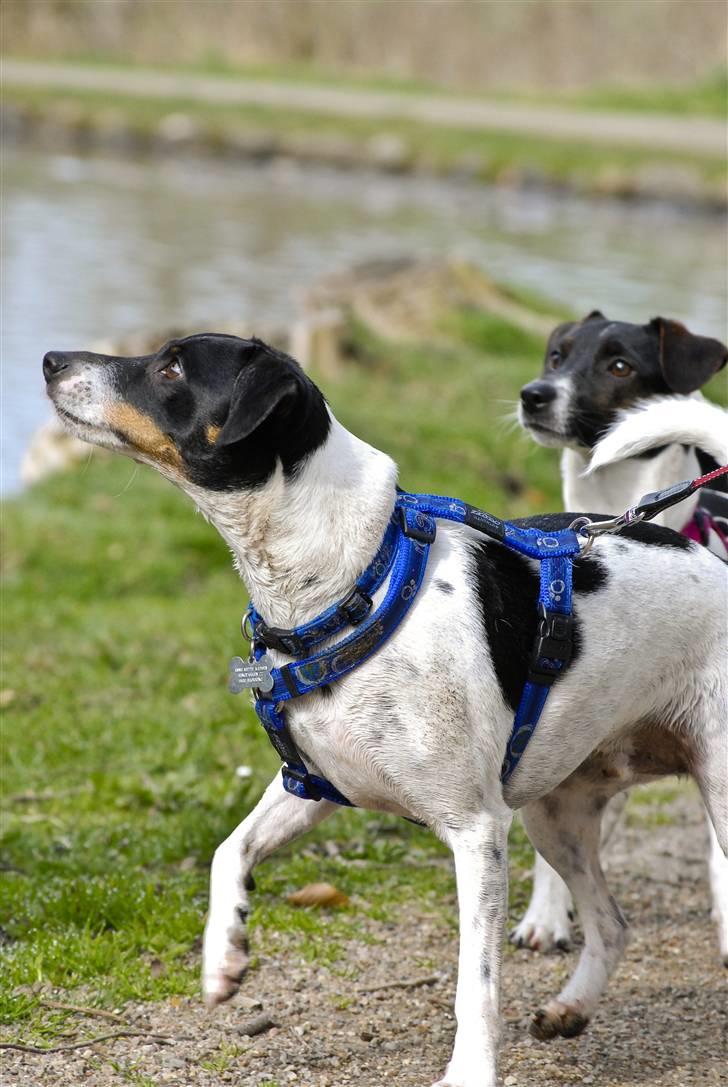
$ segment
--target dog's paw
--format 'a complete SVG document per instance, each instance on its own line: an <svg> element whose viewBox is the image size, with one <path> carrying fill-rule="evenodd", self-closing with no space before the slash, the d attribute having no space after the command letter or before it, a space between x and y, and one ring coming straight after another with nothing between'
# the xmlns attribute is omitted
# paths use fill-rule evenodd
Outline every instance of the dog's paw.
<svg viewBox="0 0 728 1087"><path fill-rule="evenodd" d="M448 1071L443 1079L438 1080L432 1087L495 1087L496 1081L491 1079L473 1078L472 1072L468 1077L452 1076Z"/></svg>
<svg viewBox="0 0 728 1087"><path fill-rule="evenodd" d="M497 1079L494 1066L489 1062L471 1053L467 1058L452 1058L443 1077L431 1087L496 1087Z"/></svg>
<svg viewBox="0 0 728 1087"><path fill-rule="evenodd" d="M205 1003L210 1009L232 998L238 991L249 964L249 944L243 916L237 916L234 922L225 929L208 921L204 940L202 985Z"/></svg>
<svg viewBox="0 0 728 1087"><path fill-rule="evenodd" d="M571 926L567 911L539 916L529 910L522 920L510 933L509 939L515 946L543 953L558 951L565 952L572 949Z"/></svg>
<svg viewBox="0 0 728 1087"><path fill-rule="evenodd" d="M530 1035L541 1041L547 1041L559 1036L570 1038L574 1037L582 1033L588 1025L589 1019L576 1009L557 1001L552 1001L543 1008L534 1013L529 1030Z"/></svg>

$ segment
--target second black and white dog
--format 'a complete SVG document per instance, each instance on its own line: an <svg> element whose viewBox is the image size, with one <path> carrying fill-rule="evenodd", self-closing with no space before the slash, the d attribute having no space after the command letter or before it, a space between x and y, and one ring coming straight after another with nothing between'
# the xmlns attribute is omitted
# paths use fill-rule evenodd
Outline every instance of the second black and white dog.
<svg viewBox="0 0 728 1087"><path fill-rule="evenodd" d="M539 444L562 448L561 465L564 509L595 509L613 514L626 510L647 493L699 475L715 463L728 464L728 417L723 409L701 397L696 391L726 363L728 349L718 340L694 335L678 322L657 317L645 325L611 321L597 310L579 322L570 322L556 327L547 342L542 376L522 388L518 420ZM537 853L532 897L525 915L512 934L513 942L542 952L571 946L571 896L562 879ZM728 562L728 486L724 478L715 484L716 490L705 490L659 515L655 521L684 532L708 546L722 559ZM709 867L713 908L722 960L728 967L728 866L709 819ZM602 819L603 842L609 837L627 800L625 791L611 802Z"/></svg>
<svg viewBox="0 0 728 1087"><path fill-rule="evenodd" d="M574 974L557 997L535 1014L533 1028L539 1038L577 1034L590 1019L624 948L626 921L608 890L599 861L600 816L609 797L632 782L679 772L694 775L724 848L728 850L727 694L725 615L728 569L705 549L664 528L643 524L601 541L575 563L575 659L554 686L535 736L505 789L501 781L501 764L536 631L537 565L462 526L440 522L422 587L396 634L374 655L330 688L293 701L288 719L293 736L307 763L359 806L419 819L452 848L457 878L461 940L456 999L457 1030L453 1053L438 1087L496 1087L499 1027L499 981L507 906L507 833L514 809L521 809L532 840L566 880L578 906L586 942ZM43 360L48 392L63 423L78 436L151 465L188 494L224 538L263 618L287 629L309 620L346 595L378 549L395 504L397 468L388 456L357 438L338 423L319 390L293 360L257 342L210 334L171 342L154 355L135 358L52 352ZM207 1001L213 1006L236 994L247 965L248 878L256 864L336 811L335 804L298 799L285 791L278 773L258 804L214 854L202 980ZM553 515L545 520L552 529L569 523L569 515Z"/></svg>

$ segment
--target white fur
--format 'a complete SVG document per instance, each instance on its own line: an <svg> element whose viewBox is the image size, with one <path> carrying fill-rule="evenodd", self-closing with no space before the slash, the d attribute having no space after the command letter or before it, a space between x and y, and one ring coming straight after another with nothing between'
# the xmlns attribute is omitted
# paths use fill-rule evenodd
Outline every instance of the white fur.
<svg viewBox="0 0 728 1087"><path fill-rule="evenodd" d="M585 472L589 475L663 444L680 443L699 448L713 457L721 464L728 464L728 417L723 409L701 397L684 397L670 396L643 401L620 413L619 419L595 448Z"/></svg>
<svg viewBox="0 0 728 1087"><path fill-rule="evenodd" d="M471 547L476 533L441 521L421 591L395 635L365 664L334 684L328 699L316 692L289 705L288 717L292 734L310 769L324 776L360 807L408 815L428 825L453 851L457 875L461 938L456 1004L457 1030L452 1057L439 1087L496 1087L499 983L507 899L507 833L513 809L526 805L525 820L540 849L568 881L586 932L586 945L572 981L537 1017L536 1029L545 1035L591 1015L624 946L624 925L606 890L598 856L599 822L592 799L629 786L639 768L632 763L635 727L650 719L671 744L681 735L696 753L695 771L724 850L726 773L715 756L725 741L727 677L722 639L728 571L702 548L649 548L627 540L601 539L594 550L610 574L603 589L577 598L575 609L580 625L581 653L552 692L534 739L505 790L500 781L501 761L513 716L497 681L476 592ZM177 479L226 539L267 622L298 625L342 596L376 551L395 499L393 462L334 423L328 439L292 477L277 473L264 485L237 496L206 492ZM205 933L203 983L207 1002L215 1005L236 993L247 961L247 877L258 862L335 811L335 805L299 800L284 793L278 773L258 805L218 849L212 865L210 910ZM595 758L610 769L605 785L594 786L589 769ZM558 799L559 815L548 812L549 793ZM438 591L436 578L450 582L452 592Z"/></svg>
<svg viewBox="0 0 728 1087"><path fill-rule="evenodd" d="M701 473L694 449L672 443L654 457L637 461L633 459L620 460L603 468L592 470L588 451L568 448L563 450L561 461L562 485L564 509L611 515L623 512L645 494L682 480L695 477ZM697 495L662 512L654 519L654 523L679 531L690 519L698 500Z"/></svg>
<svg viewBox="0 0 728 1087"><path fill-rule="evenodd" d="M697 394L691 397L661 397L643 401L624 411L593 451L564 448L561 461L564 507L568 510L615 514L632 506L642 495L701 474L694 447L702 448L722 464L728 463L728 417L725 411ZM510 936L515 943L541 952L569 945L571 929L570 916L571 897L563 881L543 858L537 854L531 899L525 915ZM728 859L723 855L711 826L709 842L709 870L713 904L712 915L717 927L721 957L728 966ZM654 521L679 531L689 520L699 500L698 494L658 515ZM606 842L625 804L625 794L611 802L605 815L601 841ZM634 460L637 454L663 445L668 446L655 457ZM723 545L719 543L715 553L725 556ZM728 762L728 753L721 756Z"/></svg>

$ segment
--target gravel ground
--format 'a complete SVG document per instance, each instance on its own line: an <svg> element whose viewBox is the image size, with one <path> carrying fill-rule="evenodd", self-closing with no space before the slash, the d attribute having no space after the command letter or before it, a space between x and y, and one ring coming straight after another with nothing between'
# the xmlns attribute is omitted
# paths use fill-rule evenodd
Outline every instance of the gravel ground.
<svg viewBox="0 0 728 1087"><path fill-rule="evenodd" d="M138 1037L120 1037L75 1051L46 1055L4 1051L2 1083L18 1087L150 1085L161 1084L195 1087L232 1083L240 1087L349 1087L427 1087L443 1070L452 1044L456 942L442 918L424 915L414 901L394 925L364 921L368 935L382 942L353 942L334 972L309 966L295 953L263 958L235 1003L208 1016L198 1000L179 999L158 1005L131 1004L122 1009L124 1022L88 1018L79 1029L79 1038L124 1029L149 1031ZM502 1078L506 1087L555 1087L590 1083L603 1087L706 1087L728 1083L728 1017L726 983L710 921L702 809L688 786L660 813L670 824L620 827L608 855L610 882L632 925L632 941L599 1015L582 1038L540 1044L527 1036L529 1014L562 984L575 956L543 957L511 949L504 962ZM276 1025L251 1038L244 1031L266 1014ZM632 808L636 820L650 823L650 807ZM423 984L396 988L393 983L414 980ZM66 994L66 999L79 1003L78 994ZM155 1040L150 1033L168 1036L166 1041Z"/></svg>

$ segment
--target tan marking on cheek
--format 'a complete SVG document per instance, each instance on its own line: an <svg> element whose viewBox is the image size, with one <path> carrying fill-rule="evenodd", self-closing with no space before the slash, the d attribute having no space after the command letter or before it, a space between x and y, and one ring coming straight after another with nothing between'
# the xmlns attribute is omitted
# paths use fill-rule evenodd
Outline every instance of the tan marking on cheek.
<svg viewBox="0 0 728 1087"><path fill-rule="evenodd" d="M152 419L126 403L118 403L110 406L107 410L107 420L110 426L119 433L134 448L168 467L181 469L183 462L178 450L170 438L161 432Z"/></svg>
<svg viewBox="0 0 728 1087"><path fill-rule="evenodd" d="M214 445L221 431L221 427L213 424L209 424L206 430L206 436L210 445Z"/></svg>

